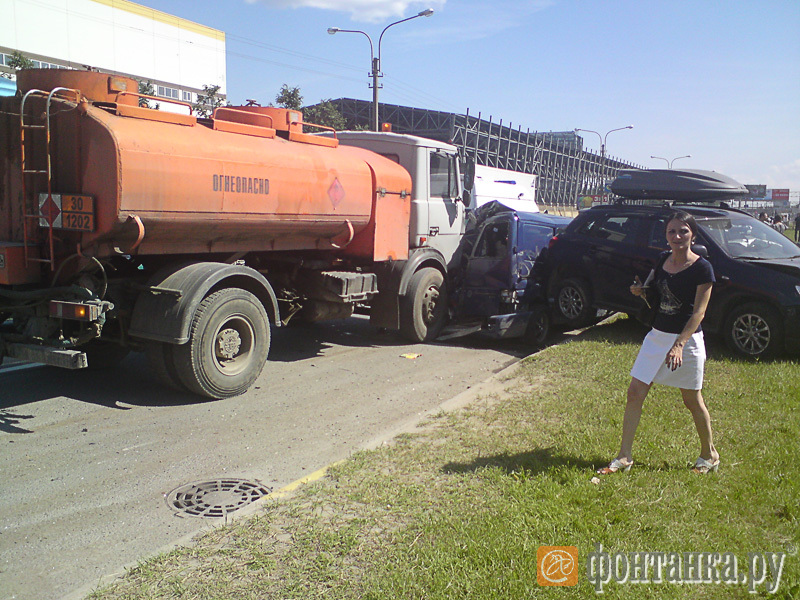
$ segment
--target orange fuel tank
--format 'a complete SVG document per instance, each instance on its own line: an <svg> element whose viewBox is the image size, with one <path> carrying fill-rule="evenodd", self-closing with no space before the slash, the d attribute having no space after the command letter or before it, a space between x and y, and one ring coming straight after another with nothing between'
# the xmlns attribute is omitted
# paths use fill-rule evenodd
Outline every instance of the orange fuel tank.
<svg viewBox="0 0 800 600"><path fill-rule="evenodd" d="M51 158L53 166L51 192L91 197L93 216L91 231L59 231L55 237L62 245L79 244L84 252L101 256L116 252L147 254L232 253L290 250L329 250L348 256L377 261L407 258L411 181L409 173L393 161L362 149L338 145L338 139L304 134L301 112L265 107L228 107L217 110L213 119L196 119L185 106L182 114L141 108L129 82L101 73L83 72L71 82L63 79L70 71L44 70L20 79L21 92L65 87L80 90L82 99L53 100ZM27 207L0 206L6 219L19 218L19 213L39 210L35 198L26 198ZM30 115L44 112L46 99L35 93L30 99ZM27 154L46 153L46 145L29 140L24 148ZM3 168L14 178L15 165L8 159ZM47 227L39 227L38 240L46 238ZM41 179L36 185L39 194L45 186ZM6 186L7 200L15 196ZM6 119L4 129L14 129Z"/></svg>

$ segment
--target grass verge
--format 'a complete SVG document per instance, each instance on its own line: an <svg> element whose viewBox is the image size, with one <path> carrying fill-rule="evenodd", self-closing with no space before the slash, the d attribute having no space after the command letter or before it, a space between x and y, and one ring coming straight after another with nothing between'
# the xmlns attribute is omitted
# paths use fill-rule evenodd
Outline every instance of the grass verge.
<svg viewBox="0 0 800 600"><path fill-rule="evenodd" d="M800 470L797 465L800 425L800 364L787 361L740 362L712 344L704 388L722 461L719 473L703 477L692 474L685 465L698 456L697 436L677 390L655 386L646 404L635 447L636 464L630 473L606 477L593 484L593 471L613 457L618 447L627 375L644 331L624 318L586 331L574 341L549 348L525 361L495 396L482 398L463 410L436 415L418 432L401 436L385 448L357 454L332 470L326 478L266 507L263 514L208 533L197 544L155 558L130 571L123 580L92 595L91 599L212 598L453 599L582 598L596 595L584 571L588 554L599 544L608 552L732 552L745 572L748 552L787 552L777 594L765 593L771 575L750 595L748 585L607 583L602 598L800 598ZM537 548L542 545L577 546L579 553L580 580L576 587L540 587L537 583Z"/></svg>

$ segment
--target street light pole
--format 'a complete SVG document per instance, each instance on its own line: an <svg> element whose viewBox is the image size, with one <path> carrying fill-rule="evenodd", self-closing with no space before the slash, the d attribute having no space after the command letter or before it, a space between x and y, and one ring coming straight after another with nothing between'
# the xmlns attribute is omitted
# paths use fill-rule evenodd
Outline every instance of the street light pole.
<svg viewBox="0 0 800 600"><path fill-rule="evenodd" d="M597 134L600 139L601 145L600 152L601 160L600 165L601 175L601 180L604 176L605 164L605 153L607 137L611 132L624 130L633 128L632 124L627 126L610 130L603 136L597 131L575 128L573 132L577 134L580 131ZM603 199L605 199L605 187L603 184Z"/></svg>
<svg viewBox="0 0 800 600"><path fill-rule="evenodd" d="M380 72L382 38L384 34L390 27L420 17L429 17L435 12L430 8L420 12L413 16L393 22L386 26L382 31L379 37L377 52L375 56L372 38L366 32L359 30L346 30L334 27L328 28L327 32L332 35L339 32L350 33L360 33L368 38L370 45L371 67L370 75L372 79L373 98L372 103L372 112L371 117L373 131L379 131L379 89L378 78L382 76Z"/></svg>
<svg viewBox="0 0 800 600"><path fill-rule="evenodd" d="M651 158L656 159L664 160L667 162L669 170L670 169L672 169L672 164L677 160L685 158L691 158L691 155L687 155L674 158L670 160L667 159L667 158L655 156L651 155Z"/></svg>

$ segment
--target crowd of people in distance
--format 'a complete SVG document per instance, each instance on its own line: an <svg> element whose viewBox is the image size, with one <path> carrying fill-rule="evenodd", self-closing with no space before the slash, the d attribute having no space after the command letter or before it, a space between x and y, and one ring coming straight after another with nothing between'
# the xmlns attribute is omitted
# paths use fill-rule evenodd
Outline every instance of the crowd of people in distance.
<svg viewBox="0 0 800 600"><path fill-rule="evenodd" d="M780 213L776 213L771 219L766 212L760 212L758 219L769 225L781 233L784 233L789 227L789 218L785 221ZM800 241L800 211L794 218L794 226L795 230L794 234L794 238L796 242Z"/></svg>

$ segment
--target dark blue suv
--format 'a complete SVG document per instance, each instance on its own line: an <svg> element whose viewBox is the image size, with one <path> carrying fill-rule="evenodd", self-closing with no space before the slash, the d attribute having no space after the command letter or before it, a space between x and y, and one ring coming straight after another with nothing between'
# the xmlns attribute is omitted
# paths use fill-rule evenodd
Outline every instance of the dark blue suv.
<svg viewBox="0 0 800 600"><path fill-rule="evenodd" d="M680 205L668 202L646 203L621 202L616 204L596 206L581 212L564 231L553 239L541 265L541 273L555 320L575 327L588 325L598 318L598 309L625 312L636 316L642 307L642 301L628 292L636 274L643 281L662 252L669 249L665 239L666 219L674 210L684 210L695 216L700 230L697 242L699 253L705 254L713 266L717 279L703 325L705 331L723 336L731 350L753 358L787 352L800 353L800 247L767 225L741 211L722 206Z"/></svg>

